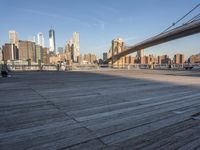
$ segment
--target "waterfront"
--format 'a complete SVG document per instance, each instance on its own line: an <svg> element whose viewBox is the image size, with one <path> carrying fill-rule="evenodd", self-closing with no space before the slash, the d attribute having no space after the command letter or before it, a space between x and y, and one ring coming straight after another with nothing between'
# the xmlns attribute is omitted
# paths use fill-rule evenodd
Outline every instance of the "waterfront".
<svg viewBox="0 0 200 150"><path fill-rule="evenodd" d="M43 149L106 149L176 149L178 148L187 149L199 148L200 144L200 121L199 117L200 103L199 99L200 95L200 71L140 70L97 70L99 71L80 72L12 72L10 78L0 78L0 117L1 121L0 132L0 146L2 150Z"/></svg>

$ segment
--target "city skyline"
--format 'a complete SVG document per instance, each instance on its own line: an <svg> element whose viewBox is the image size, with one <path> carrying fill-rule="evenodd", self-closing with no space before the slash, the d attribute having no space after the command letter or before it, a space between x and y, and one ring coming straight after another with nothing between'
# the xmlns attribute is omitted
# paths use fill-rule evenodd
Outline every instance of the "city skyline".
<svg viewBox="0 0 200 150"><path fill-rule="evenodd" d="M94 53L102 57L102 53L108 50L111 46L111 41L115 38L122 37L127 45L133 45L146 39L161 32L173 22L180 18L182 16L198 3L197 1L182 1L180 0L163 2L156 0L150 2L146 1L134 2L128 0L124 2L124 8L120 7L122 2L116 4L112 0L108 2L104 1L100 2L87 1L88 6L81 1L77 1L75 9L69 7L68 10L60 10L53 14L48 8L52 8L55 4L55 7L62 8L64 3L73 4L76 2L64 1L60 0L58 4L51 0L49 2L48 7L45 2L41 2L40 7L36 7L36 4L32 4L32 2L28 2L21 0L17 2L2 1L2 6L6 7L7 6L11 7L11 12L5 13L2 7L0 16L4 17L3 21L4 23L0 30L0 44L8 42L7 34L8 30L14 30L18 32L21 39L25 39L30 36L32 36L39 32L44 33L44 37L48 37L48 30L52 24L55 28L56 34L56 41L57 47L64 47L67 40L69 40L72 33L76 31L80 33L80 43L81 47L80 49L81 53ZM200 38L199 34L191 36L160 45L145 50L145 54L153 54L157 55L164 54L171 56L176 53L184 53L188 57L193 54L198 54L200 50L198 42ZM33 26L29 20L33 20L37 17L36 21L40 21L39 25ZM133 7L132 12L125 10L130 8ZM175 7L175 3L181 6L182 7ZM48 38L46 38L44 43L47 43ZM12 17L15 12L16 18ZM160 11L159 15L156 11ZM157 8L157 10L153 9ZM18 21L16 21L18 17Z"/></svg>

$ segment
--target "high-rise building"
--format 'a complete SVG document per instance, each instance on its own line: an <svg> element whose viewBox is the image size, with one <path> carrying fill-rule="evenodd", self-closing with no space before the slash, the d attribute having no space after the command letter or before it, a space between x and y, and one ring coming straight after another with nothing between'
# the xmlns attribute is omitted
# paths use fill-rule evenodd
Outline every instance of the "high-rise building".
<svg viewBox="0 0 200 150"><path fill-rule="evenodd" d="M58 54L63 54L64 52L64 51L63 47L58 47Z"/></svg>
<svg viewBox="0 0 200 150"><path fill-rule="evenodd" d="M41 63L42 62L41 57L42 49L43 47L39 45L36 45L36 61L37 63Z"/></svg>
<svg viewBox="0 0 200 150"><path fill-rule="evenodd" d="M70 40L66 43L65 48L65 53L68 53L70 55L70 59L73 63L74 61L74 45L72 40Z"/></svg>
<svg viewBox="0 0 200 150"><path fill-rule="evenodd" d="M183 64L184 62L184 54L175 54L174 57L174 63L177 64Z"/></svg>
<svg viewBox="0 0 200 150"><path fill-rule="evenodd" d="M143 49L138 51L137 52L137 59L139 64L145 64L144 55L144 50Z"/></svg>
<svg viewBox="0 0 200 150"><path fill-rule="evenodd" d="M108 58L108 53L104 52L103 55L103 61L107 60Z"/></svg>
<svg viewBox="0 0 200 150"><path fill-rule="evenodd" d="M78 57L80 56L80 44L79 33L78 32L74 32L73 35L72 41L74 46L74 49L73 54L74 52L73 57L73 61L76 62L78 61Z"/></svg>
<svg viewBox="0 0 200 150"><path fill-rule="evenodd" d="M33 36L32 42L35 42L36 44L36 36Z"/></svg>
<svg viewBox="0 0 200 150"><path fill-rule="evenodd" d="M52 52L57 53L56 50L55 36L55 31L51 28L49 31L49 51Z"/></svg>
<svg viewBox="0 0 200 150"><path fill-rule="evenodd" d="M49 59L48 50L49 52L48 48L42 48L41 55L41 62L45 64L49 64Z"/></svg>
<svg viewBox="0 0 200 150"><path fill-rule="evenodd" d="M37 44L43 47L45 47L44 37L43 33L39 32L37 35Z"/></svg>
<svg viewBox="0 0 200 150"><path fill-rule="evenodd" d="M30 62L33 61L31 62L36 62L36 47L34 42L29 41L25 41L19 40L19 49L18 47L19 51L19 59L22 60L29 60Z"/></svg>
<svg viewBox="0 0 200 150"><path fill-rule="evenodd" d="M10 30L8 34L9 34L9 42L12 44L16 44L14 45L18 47L18 33L16 31L12 30Z"/></svg>
<svg viewBox="0 0 200 150"><path fill-rule="evenodd" d="M2 53L3 61L14 60L18 60L19 58L18 48L14 45L16 44L6 43L7 44L3 45Z"/></svg>

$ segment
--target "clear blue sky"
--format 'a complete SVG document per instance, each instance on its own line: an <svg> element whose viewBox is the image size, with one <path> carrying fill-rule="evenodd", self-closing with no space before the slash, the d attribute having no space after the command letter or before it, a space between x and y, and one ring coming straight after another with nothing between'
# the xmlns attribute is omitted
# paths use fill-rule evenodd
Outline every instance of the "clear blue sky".
<svg viewBox="0 0 200 150"><path fill-rule="evenodd" d="M72 35L72 33L76 31L80 33L81 49L81 53L95 53L99 56L111 46L111 40L117 37L122 37L127 45L133 45L161 32L162 31L178 19L200 2L200 0L0 0L0 45L8 41L8 30L15 30L19 33L20 39L25 40L35 35L39 32L43 32L45 36L45 42L48 47L48 31L52 25L56 32L56 45L60 47L64 47L65 43ZM186 56L200 52L200 34L196 34L196 35L174 41L144 50L146 54L154 54L158 55L163 54L168 54L171 56L175 53L179 52L187 54ZM189 18L200 12L200 8L199 8L189 16Z"/></svg>

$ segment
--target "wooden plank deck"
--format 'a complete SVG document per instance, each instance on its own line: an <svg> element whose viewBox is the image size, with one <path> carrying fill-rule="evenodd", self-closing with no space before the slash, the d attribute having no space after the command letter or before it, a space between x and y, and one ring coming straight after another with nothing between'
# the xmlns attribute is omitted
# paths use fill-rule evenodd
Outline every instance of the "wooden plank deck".
<svg viewBox="0 0 200 150"><path fill-rule="evenodd" d="M84 150L94 150L103 149L107 150L118 149L141 149L148 150L161 149L165 150L174 149L184 150L193 149L200 149L200 72L178 71L160 71L140 70L136 71L120 70L115 71L77 72L24 72L12 73L12 77L8 78L0 78L0 150L36 150L34 149L42 150L46 149L55 150L75 150L79 149Z"/></svg>

